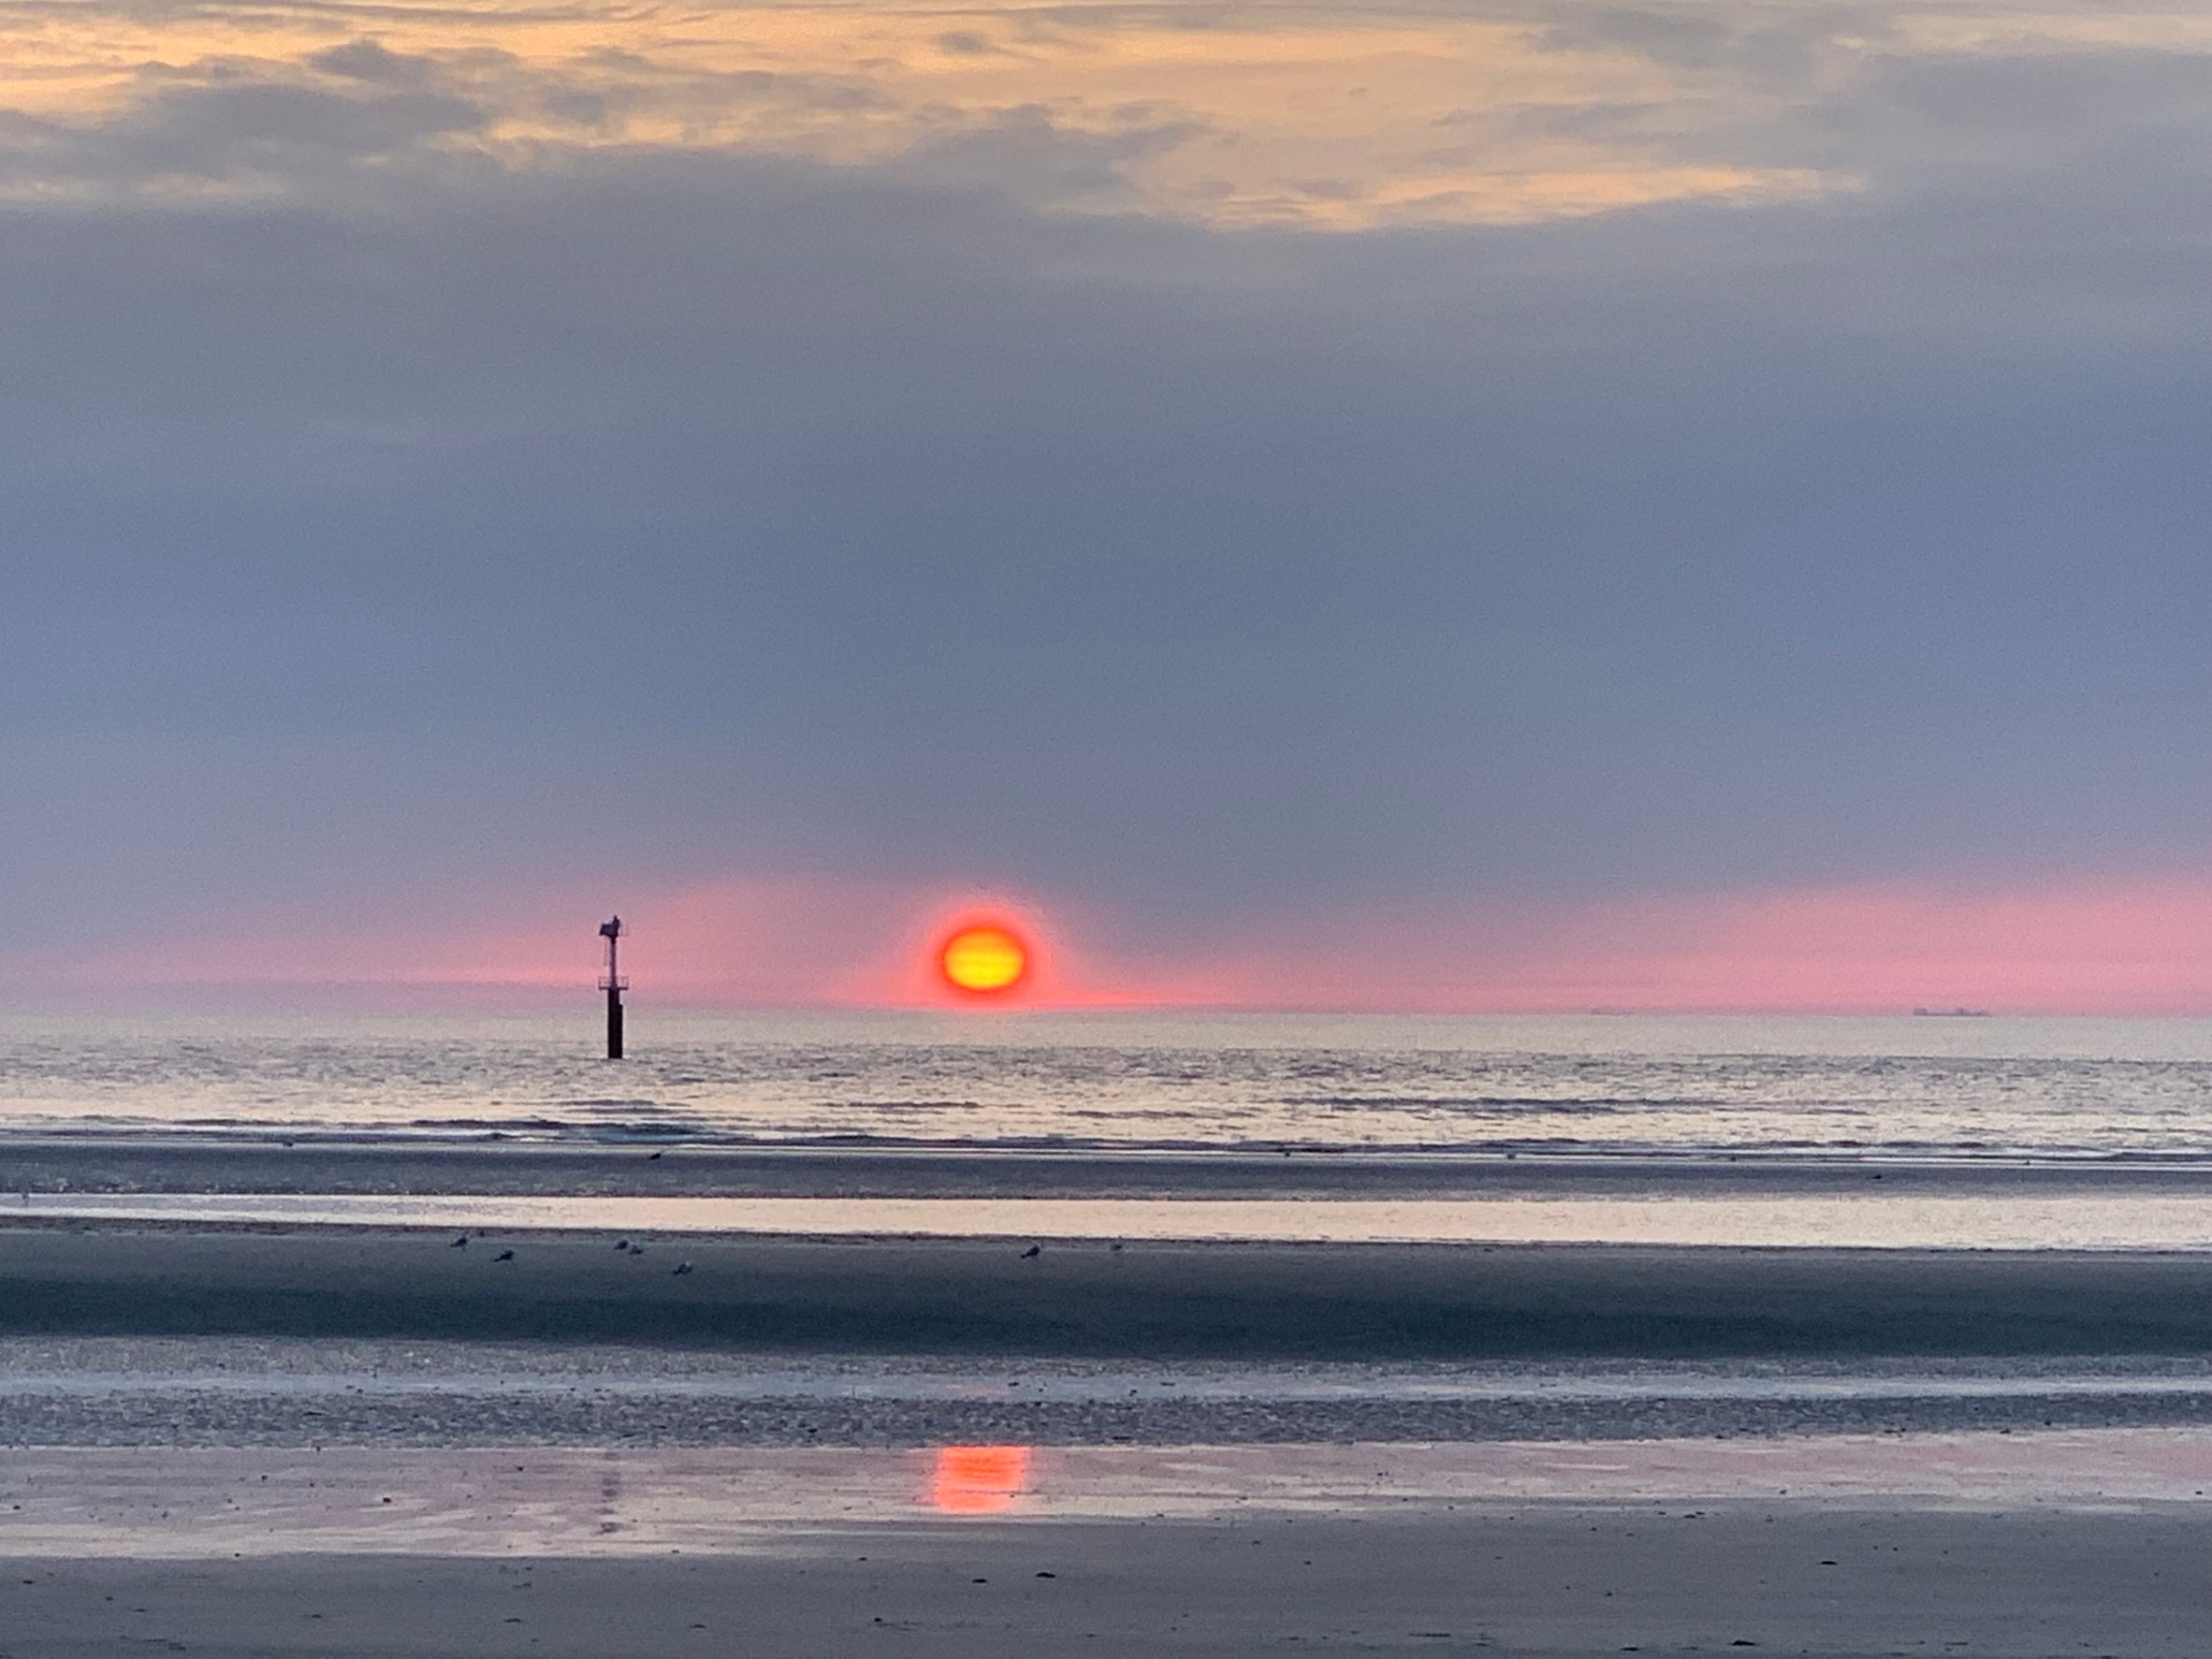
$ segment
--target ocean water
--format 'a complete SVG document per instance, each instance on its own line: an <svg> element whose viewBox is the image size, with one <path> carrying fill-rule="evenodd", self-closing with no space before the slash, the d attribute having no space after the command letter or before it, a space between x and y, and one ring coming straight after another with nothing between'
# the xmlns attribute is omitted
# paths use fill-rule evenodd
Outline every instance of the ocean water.
<svg viewBox="0 0 2212 1659"><path fill-rule="evenodd" d="M601 1058L596 1008L555 1015L16 1015L0 1018L0 1134L204 1134L623 1142L817 1142L1140 1148L1301 1148L1699 1155L1998 1157L2212 1162L2212 1021L1967 1018L1168 1016L1156 1014L707 1014L633 1010L626 1061Z"/></svg>

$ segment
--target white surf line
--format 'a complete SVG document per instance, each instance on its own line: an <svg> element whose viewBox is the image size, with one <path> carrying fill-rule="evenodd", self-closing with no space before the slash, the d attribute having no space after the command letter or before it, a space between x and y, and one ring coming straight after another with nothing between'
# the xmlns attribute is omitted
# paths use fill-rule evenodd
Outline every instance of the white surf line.
<svg viewBox="0 0 2212 1659"><path fill-rule="evenodd" d="M374 1373L139 1371L0 1375L0 1401L102 1399L177 1394L279 1398L663 1399L837 1402L1114 1404L1118 1402L1327 1403L1389 1402L1608 1403L1783 1403L2212 1397L2212 1376L2157 1375L1735 1377L1644 1375L1611 1378L1517 1377L1418 1379L1386 1375L1342 1381L1269 1375L1161 1380L1153 1371L1065 1378L985 1375L853 1378L794 1371L733 1373L704 1376L534 1376L483 1373L400 1375Z"/></svg>
<svg viewBox="0 0 2212 1659"><path fill-rule="evenodd" d="M191 1222L225 1225L326 1225L513 1230L546 1230L750 1235L1258 1242L1682 1244L1853 1248L2212 1250L2212 1195L2132 1193L2123 1204L2103 1194L1819 1194L1747 1198L1641 1194L1608 1198L1503 1196L1445 1199L904 1199L423 1195L29 1194L0 1201L0 1217Z"/></svg>

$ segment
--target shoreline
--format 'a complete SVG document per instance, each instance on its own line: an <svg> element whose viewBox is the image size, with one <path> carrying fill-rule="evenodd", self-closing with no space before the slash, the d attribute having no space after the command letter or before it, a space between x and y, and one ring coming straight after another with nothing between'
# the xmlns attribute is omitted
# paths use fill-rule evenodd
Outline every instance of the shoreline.
<svg viewBox="0 0 2212 1659"><path fill-rule="evenodd" d="M587 1142L492 1136L361 1135L350 1132L97 1130L71 1133L0 1128L0 1191L592 1194L851 1197L1116 1196L1437 1194L1531 1191L1769 1190L1780 1193L1856 1190L1876 1181L1917 1190L1971 1187L2001 1191L2127 1188L2212 1192L2212 1154L1961 1152L1913 1147L1695 1149L1352 1145L1057 1145L793 1141L736 1142L658 1135Z"/></svg>
<svg viewBox="0 0 2212 1659"><path fill-rule="evenodd" d="M1496 1192L1390 1197L1214 1195L1142 1198L1011 1195L912 1198L611 1194L29 1193L0 1199L0 1224L165 1225L425 1230L515 1235L657 1233L663 1236L1024 1242L1032 1245L1303 1243L1478 1246L1586 1245L1977 1252L2212 1253L2212 1192L2136 1191L2123 1206L2110 1191L2011 1192L1908 1189L1885 1185L1847 1191Z"/></svg>

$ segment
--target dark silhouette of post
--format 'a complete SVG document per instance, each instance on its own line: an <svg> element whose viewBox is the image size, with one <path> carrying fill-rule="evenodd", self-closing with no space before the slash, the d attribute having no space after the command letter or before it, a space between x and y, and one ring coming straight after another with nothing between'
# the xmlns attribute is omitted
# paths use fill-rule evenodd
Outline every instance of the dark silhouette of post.
<svg viewBox="0 0 2212 1659"><path fill-rule="evenodd" d="M606 1052L608 1059L621 1059L624 1054L624 1015L621 997L628 984L618 970L618 940L623 931L618 915L600 925L599 934L605 941L604 971L599 984L606 995Z"/></svg>

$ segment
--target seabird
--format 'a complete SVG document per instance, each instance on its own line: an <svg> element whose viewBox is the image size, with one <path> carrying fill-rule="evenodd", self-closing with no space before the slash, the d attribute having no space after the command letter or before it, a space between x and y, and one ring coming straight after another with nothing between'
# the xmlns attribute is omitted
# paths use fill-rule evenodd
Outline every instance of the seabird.
<svg viewBox="0 0 2212 1659"><path fill-rule="evenodd" d="M683 1261L678 1263L673 1271L676 1275L689 1274L693 1271L692 1264L688 1261Z"/></svg>
<svg viewBox="0 0 2212 1659"><path fill-rule="evenodd" d="M515 1259L515 1252L511 1249L502 1251L495 1259L496 1261L509 1261Z"/></svg>
<svg viewBox="0 0 2212 1659"><path fill-rule="evenodd" d="M464 1233L452 1241L452 1247L465 1247L469 1242L468 1236Z"/></svg>
<svg viewBox="0 0 2212 1659"><path fill-rule="evenodd" d="M1041 1244L1033 1244L1021 1253L1023 1259L1026 1259L1038 1258L1041 1252Z"/></svg>

